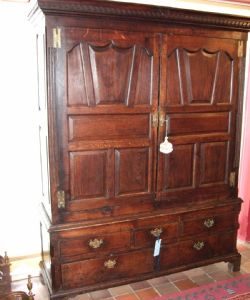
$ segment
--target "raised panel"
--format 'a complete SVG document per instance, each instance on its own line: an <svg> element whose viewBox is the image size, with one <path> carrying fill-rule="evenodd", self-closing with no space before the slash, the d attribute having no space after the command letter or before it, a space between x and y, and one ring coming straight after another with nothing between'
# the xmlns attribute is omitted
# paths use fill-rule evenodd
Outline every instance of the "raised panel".
<svg viewBox="0 0 250 300"><path fill-rule="evenodd" d="M90 151L74 152L70 153L70 173L71 195L71 200L82 198L92 198L107 197L107 186L108 156L107 151L103 150L97 151Z"/></svg>
<svg viewBox="0 0 250 300"><path fill-rule="evenodd" d="M179 49L176 49L168 55L167 62L167 67L168 71L167 78L167 104L170 105L179 105L183 104L183 88L181 74L180 56L180 52Z"/></svg>
<svg viewBox="0 0 250 300"><path fill-rule="evenodd" d="M83 45L79 44L76 46L68 52L67 57L67 82L68 92L67 90L68 104L71 105L89 105L88 102L87 98L86 85L84 73L84 60L83 55L82 46Z"/></svg>
<svg viewBox="0 0 250 300"><path fill-rule="evenodd" d="M200 175L200 183L202 184L221 183L225 183L227 176L227 165L228 157L229 143L225 141L226 142L221 142L201 143L201 152Z"/></svg>
<svg viewBox="0 0 250 300"><path fill-rule="evenodd" d="M92 115L70 116L69 119L69 141L82 140L102 140L124 138L149 138L149 114L139 114L135 115L131 114L113 115L108 115Z"/></svg>
<svg viewBox="0 0 250 300"><path fill-rule="evenodd" d="M131 149L115 149L115 192L117 196L127 194L132 194L146 192L148 191L149 161L148 163L149 157L149 148L135 148Z"/></svg>
<svg viewBox="0 0 250 300"><path fill-rule="evenodd" d="M227 133L229 129L229 113L225 112L218 113L201 113L179 114L174 114L169 116L169 121L170 119L168 133L171 135L196 134L205 133Z"/></svg>
<svg viewBox="0 0 250 300"><path fill-rule="evenodd" d="M141 105L151 105L153 100L153 78L156 74L154 70L154 64L155 64L151 40L139 35L128 37L126 34L117 32L105 32L100 38L100 32L93 31L93 36L88 40L88 33L84 32L84 40L79 36L75 41L75 45L71 42L66 53L67 94L68 102L68 106L77 106L81 105L85 106L106 105L124 105L128 106Z"/></svg>
<svg viewBox="0 0 250 300"><path fill-rule="evenodd" d="M174 145L174 151L168 155L164 156L163 185L163 190L174 189L189 187L193 187L193 174L195 165L194 146L192 143L187 145Z"/></svg>
<svg viewBox="0 0 250 300"><path fill-rule="evenodd" d="M132 75L133 67L133 61L135 48L133 47L123 48L115 46L114 43L109 43L108 45L102 46L97 46L89 45L89 51L91 67L96 104L106 104L121 103L126 104L128 98L130 79Z"/></svg>
<svg viewBox="0 0 250 300"><path fill-rule="evenodd" d="M214 101L217 103L231 103L231 101L233 90L233 74L234 64L232 58L225 52L220 52L220 54L218 64L218 73L215 88L214 97Z"/></svg>
<svg viewBox="0 0 250 300"><path fill-rule="evenodd" d="M139 105L146 104L151 105L152 101L153 81L153 57L151 53L146 49L145 48L141 48L139 49L138 70L138 76L135 83L136 87L134 99L134 103L135 105ZM134 96L132 94L130 97L131 101L133 101L132 97Z"/></svg>
<svg viewBox="0 0 250 300"><path fill-rule="evenodd" d="M204 49L200 49L194 52L184 49L184 58L187 87L187 92L190 103L211 103L212 99L214 82L216 73L216 65L217 61L218 53L210 53Z"/></svg>

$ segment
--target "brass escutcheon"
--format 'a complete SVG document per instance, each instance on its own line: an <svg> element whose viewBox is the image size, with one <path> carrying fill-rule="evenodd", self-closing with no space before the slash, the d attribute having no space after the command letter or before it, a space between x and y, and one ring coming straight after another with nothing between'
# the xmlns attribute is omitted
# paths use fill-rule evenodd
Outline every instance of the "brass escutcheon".
<svg viewBox="0 0 250 300"><path fill-rule="evenodd" d="M206 244L202 241L200 241L196 242L193 246L193 248L197 250L198 251L202 249L205 245Z"/></svg>
<svg viewBox="0 0 250 300"><path fill-rule="evenodd" d="M204 222L204 226L208 228L210 228L214 226L215 222L216 221L212 218L208 218L210 219L206 219Z"/></svg>
<svg viewBox="0 0 250 300"><path fill-rule="evenodd" d="M88 243L91 248L96 249L100 247L103 243L103 239L98 239L96 238L92 240L89 240L89 243Z"/></svg>
<svg viewBox="0 0 250 300"><path fill-rule="evenodd" d="M115 259L113 260L110 259L104 262L104 266L109 269L113 269L117 263L117 261Z"/></svg>
<svg viewBox="0 0 250 300"><path fill-rule="evenodd" d="M159 238L157 237L161 237L160 236L163 231L163 229L161 228L156 228L150 231L151 235L154 235L152 236Z"/></svg>

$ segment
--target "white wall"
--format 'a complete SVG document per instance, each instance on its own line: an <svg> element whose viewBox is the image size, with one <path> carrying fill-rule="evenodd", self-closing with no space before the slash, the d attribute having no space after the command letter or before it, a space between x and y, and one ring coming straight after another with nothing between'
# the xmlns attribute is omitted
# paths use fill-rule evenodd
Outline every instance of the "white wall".
<svg viewBox="0 0 250 300"><path fill-rule="evenodd" d="M39 253L40 249L39 224L37 210L37 205L40 193L40 177L38 143L38 138L36 122L36 88L35 55L34 51L35 47L30 25L27 21L26 4L0 2L0 132L1 136L0 153L0 256L6 249L11 257L25 255L32 253Z"/></svg>
<svg viewBox="0 0 250 300"><path fill-rule="evenodd" d="M31 33L31 29L26 17L27 4L0 2L0 125L1 142L0 147L0 256L6 249L11 257L31 254L40 252L39 221L37 210L41 189L40 182L40 172L39 159L37 118L36 111L37 106L36 89L37 85L36 76L35 42ZM222 5L215 2L204 0L180 0L176 1L170 0L119 0L121 1L173 6L192 9L246 15L250 16L250 10L243 6Z"/></svg>

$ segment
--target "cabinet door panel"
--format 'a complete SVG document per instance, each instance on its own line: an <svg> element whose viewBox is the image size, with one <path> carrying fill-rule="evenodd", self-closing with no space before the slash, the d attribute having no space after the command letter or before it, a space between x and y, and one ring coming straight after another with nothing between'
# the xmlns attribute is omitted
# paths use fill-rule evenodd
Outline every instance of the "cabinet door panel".
<svg viewBox="0 0 250 300"><path fill-rule="evenodd" d="M115 151L115 167L116 171L115 176L116 181L115 184L115 192L116 196L127 194L140 193L148 193L149 188L148 175L150 172L148 161L149 161L149 149L145 148L135 148L131 149L120 149Z"/></svg>
<svg viewBox="0 0 250 300"><path fill-rule="evenodd" d="M90 30L87 32L77 29L75 35L79 34L74 42L68 44L66 56L67 73L67 99L68 105L84 105L88 106L122 104L123 105L150 105L153 101L153 89L154 84L152 75L153 71L154 55L151 41L152 37L143 36L141 33L136 34L120 33L100 31ZM69 41L73 34L69 28L64 36ZM78 39L83 34L84 38Z"/></svg>
<svg viewBox="0 0 250 300"><path fill-rule="evenodd" d="M96 198L101 197L108 198L108 188L107 184L108 178L108 155L107 151L98 150L100 151L71 152L70 157L71 193L72 200L82 198Z"/></svg>
<svg viewBox="0 0 250 300"><path fill-rule="evenodd" d="M176 145L173 153L167 156L162 155L163 160L161 160L164 164L163 166L165 171L163 178L163 189L166 190L175 188L176 189L186 187L192 187L194 182L193 176L193 172L195 168L194 151L194 144L187 144L185 145Z"/></svg>
<svg viewBox="0 0 250 300"><path fill-rule="evenodd" d="M234 152L235 146L234 141L236 125L238 70L237 41L215 38L207 38L191 36L176 36L164 36L161 57L162 65L160 83L160 106L161 114L168 119L167 126L160 126L158 143L163 142L165 134L169 135L169 139L173 144L173 152L167 155L159 153L158 157L159 163L157 184L158 200L189 202L211 198L216 193L222 198L229 197L233 190L229 186L229 173L233 170Z"/></svg>
<svg viewBox="0 0 250 300"><path fill-rule="evenodd" d="M147 202L153 202L153 185L155 181L154 167L156 139L156 128L152 128L151 114L157 110L158 100L158 63L159 57L156 46L158 37L150 34L75 28L64 28L62 32L62 48L57 50L56 75L61 84L56 85L58 145L60 165L60 184L66 195L65 219L75 221L83 216L89 214L89 218L95 218L98 214L98 209L102 210L101 215L105 215L107 211L118 215L122 209L125 213L132 209L124 209L129 202L123 200L125 196L134 201L135 210L139 210L142 196L147 194Z"/></svg>

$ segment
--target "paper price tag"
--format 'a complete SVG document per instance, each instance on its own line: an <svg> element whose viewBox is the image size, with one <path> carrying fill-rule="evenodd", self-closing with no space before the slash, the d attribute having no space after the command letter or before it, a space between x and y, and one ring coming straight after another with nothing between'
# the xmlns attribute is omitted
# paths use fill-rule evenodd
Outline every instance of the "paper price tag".
<svg viewBox="0 0 250 300"><path fill-rule="evenodd" d="M154 257L159 256L160 253L161 243L162 240L161 239L157 239L155 242L154 253L153 255Z"/></svg>

